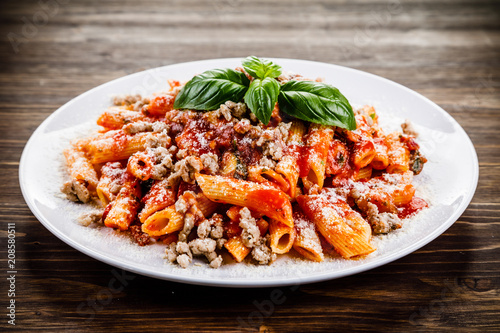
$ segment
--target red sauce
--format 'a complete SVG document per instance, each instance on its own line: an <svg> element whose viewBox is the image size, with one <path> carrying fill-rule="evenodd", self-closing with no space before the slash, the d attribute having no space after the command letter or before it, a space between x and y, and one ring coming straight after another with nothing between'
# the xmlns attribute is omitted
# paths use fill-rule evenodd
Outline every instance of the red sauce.
<svg viewBox="0 0 500 333"><path fill-rule="evenodd" d="M264 189L259 189L249 192L248 197L248 202L260 202L262 203L260 207L252 207L250 208L271 218L279 221L285 224L287 224L292 221L292 208L287 196L281 191L277 189L271 188Z"/></svg>
<svg viewBox="0 0 500 333"><path fill-rule="evenodd" d="M329 147L326 166L326 173L334 175L339 174L347 165L349 161L349 152L345 144L338 140L332 140Z"/></svg>
<svg viewBox="0 0 500 333"><path fill-rule="evenodd" d="M410 217L414 215L421 210L427 207L428 207L428 205L426 201L422 199L417 197L413 197L411 201L407 204L401 207L404 208L398 213L398 217L402 219Z"/></svg>
<svg viewBox="0 0 500 333"><path fill-rule="evenodd" d="M210 138L206 135L210 128L208 123L201 118L190 122L185 126L182 132L175 140L179 149L186 149L189 155L200 155L211 152L215 152L210 147Z"/></svg>
<svg viewBox="0 0 500 333"><path fill-rule="evenodd" d="M286 154L292 156L296 158L299 169L299 176L301 177L305 177L308 175L309 171L309 165L308 161L307 150L305 146L301 145L289 145Z"/></svg>
<svg viewBox="0 0 500 333"><path fill-rule="evenodd" d="M239 219L237 220L229 220L228 222L224 222L225 236L226 239L231 239L232 237L240 235L242 231L241 227L239 227Z"/></svg>
<svg viewBox="0 0 500 333"><path fill-rule="evenodd" d="M190 184L183 181L181 181L179 185L177 197L181 196L184 192L188 191L191 191L196 194L201 192L201 188L196 184Z"/></svg>
<svg viewBox="0 0 500 333"><path fill-rule="evenodd" d="M164 95L158 96L152 100L148 107L148 111L151 113L156 114L163 114L169 111L173 110L173 105L175 100L175 96L171 94L166 94L168 95Z"/></svg>

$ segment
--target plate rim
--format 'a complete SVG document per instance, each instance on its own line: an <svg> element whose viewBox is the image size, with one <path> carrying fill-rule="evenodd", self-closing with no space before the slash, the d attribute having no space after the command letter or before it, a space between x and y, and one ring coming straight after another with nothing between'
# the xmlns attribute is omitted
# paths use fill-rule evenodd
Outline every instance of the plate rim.
<svg viewBox="0 0 500 333"><path fill-rule="evenodd" d="M27 156L36 138L51 122L57 115L85 96L108 85L112 85L120 81L143 75L147 72L153 70L161 71L168 68L225 62L240 61L244 58L235 57L233 58L218 58L176 63L152 68L130 74L105 82L82 93L71 99L49 115L36 129L31 135L24 147L21 155L18 173L20 187L24 199L30 210L42 225L58 238L71 247L97 260L130 272L150 277L174 282L215 287L250 288L277 287L314 283L341 278L370 270L385 265L410 254L431 242L453 225L468 207L476 191L479 177L479 166L477 153L471 139L461 125L444 109L423 95L399 83L371 73L353 68L323 62L289 58L263 57L273 61L288 61L332 67L338 69L357 72L358 74L367 75L378 80L382 80L423 100L439 111L450 122L454 124L467 141L467 147L473 158L472 162L473 172L471 182L464 199L460 206L430 234L406 247L402 250L361 265L347 268L340 271L333 271L316 273L311 275L295 277L266 277L252 281L244 278L232 279L227 281L219 280L208 280L209 278L201 276L188 276L184 275L178 276L173 273L160 272L150 269L139 268L124 262L115 259L81 244L64 234L49 221L39 210L29 193L28 185L24 178Z"/></svg>

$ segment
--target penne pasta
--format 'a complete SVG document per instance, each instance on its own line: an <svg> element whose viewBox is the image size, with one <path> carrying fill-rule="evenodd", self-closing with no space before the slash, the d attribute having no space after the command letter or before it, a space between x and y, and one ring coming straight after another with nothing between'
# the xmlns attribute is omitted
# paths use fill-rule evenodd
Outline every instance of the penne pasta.
<svg viewBox="0 0 500 333"><path fill-rule="evenodd" d="M97 121L97 124L103 127L107 130L116 130L120 129L125 125L135 122L140 121L151 121L151 119L146 117L145 115L140 112L130 110L123 106L111 107L101 114Z"/></svg>
<svg viewBox="0 0 500 333"><path fill-rule="evenodd" d="M126 169L122 167L121 162L107 162L101 169L101 177L99 180L96 190L98 196L101 202L104 207L108 205L112 201L116 198L116 196L122 185L123 181L122 179Z"/></svg>
<svg viewBox="0 0 500 333"><path fill-rule="evenodd" d="M288 192L290 188L289 183L278 173L271 169L265 167L259 166L250 166L248 169L248 180L253 181L259 183L267 184L278 188L284 192Z"/></svg>
<svg viewBox="0 0 500 333"><path fill-rule="evenodd" d="M370 244L365 235L357 233L362 227L357 224L346 223L345 214L350 214L351 209L345 210L338 206L337 203L329 201L323 195L303 195L297 197L297 201L306 216L314 222L318 230L343 258L349 258L362 255L366 255L376 250ZM368 222L362 220L369 226Z"/></svg>
<svg viewBox="0 0 500 333"><path fill-rule="evenodd" d="M108 132L102 137L90 142L88 145L89 155L92 157L91 162L94 164L104 163L112 161L117 161L127 159L133 154L139 151L145 150L149 146L153 145L167 147L170 145L171 141L169 137L162 133L157 133L141 132L134 135L130 135L120 130Z"/></svg>
<svg viewBox="0 0 500 333"><path fill-rule="evenodd" d="M196 174L196 180L203 192L210 200L225 203L246 207L257 212L279 221L291 227L293 226L292 211L291 205L285 193L273 187L267 185L261 184L218 176L213 176Z"/></svg>
<svg viewBox="0 0 500 333"><path fill-rule="evenodd" d="M269 225L270 242L270 246L273 252L276 253L281 254L289 252L295 240L296 236L296 231L294 227L290 227L280 222L273 220L272 219Z"/></svg>
<svg viewBox="0 0 500 333"><path fill-rule="evenodd" d="M103 223L108 227L115 228L126 231L135 219L140 205L141 190L139 181L128 173L124 173L124 182L122 187L116 198L116 200L111 203L111 208L105 218Z"/></svg>
<svg viewBox="0 0 500 333"><path fill-rule="evenodd" d="M296 232L296 236L293 245L294 250L307 259L318 262L320 262L324 260L323 250L321 245L321 241L316 231L315 224L309 219L300 211L296 211L294 214L294 224Z"/></svg>
<svg viewBox="0 0 500 333"><path fill-rule="evenodd" d="M149 190L143 198L142 201L144 205L138 216L141 223L144 223L149 216L156 212L174 204L176 200L177 187L171 184L171 182L166 179L154 182Z"/></svg>
<svg viewBox="0 0 500 333"><path fill-rule="evenodd" d="M64 154L68 168L71 178L77 181L82 183L90 191L95 191L98 183L98 179L97 174L94 168L87 157L86 157L85 153L81 151L74 148L71 148L64 150Z"/></svg>
<svg viewBox="0 0 500 333"><path fill-rule="evenodd" d="M386 142L385 144L385 139L381 138L376 138L378 139L374 139L375 155L371 163L373 169L379 170L383 170L387 168L389 164L389 160L388 149Z"/></svg>
<svg viewBox="0 0 500 333"><path fill-rule="evenodd" d="M409 170L410 152L406 147L400 140L401 133L397 132L393 132L387 136L388 156L388 165L386 169L387 173L401 173L405 172Z"/></svg>
<svg viewBox="0 0 500 333"><path fill-rule="evenodd" d="M306 142L308 149L308 174L305 176L306 180L316 185L321 189L324 183L326 166L329 147L333 137L333 131L331 127L315 124L311 124Z"/></svg>
<svg viewBox="0 0 500 333"><path fill-rule="evenodd" d="M247 255L251 252L251 248L248 247L244 245L241 236L237 236L230 239L226 242L225 242L224 246L236 261L239 262L243 261Z"/></svg>
<svg viewBox="0 0 500 333"><path fill-rule="evenodd" d="M352 156L354 164L357 169L363 168L370 164L376 155L376 152L374 144L372 140L362 140L357 142L354 146L354 151Z"/></svg>
<svg viewBox="0 0 500 333"><path fill-rule="evenodd" d="M177 212L174 205L173 205L161 210L156 212L149 216L145 221L142 226L142 231L152 236L160 236L172 233L178 231L182 229L184 225L184 215Z"/></svg>

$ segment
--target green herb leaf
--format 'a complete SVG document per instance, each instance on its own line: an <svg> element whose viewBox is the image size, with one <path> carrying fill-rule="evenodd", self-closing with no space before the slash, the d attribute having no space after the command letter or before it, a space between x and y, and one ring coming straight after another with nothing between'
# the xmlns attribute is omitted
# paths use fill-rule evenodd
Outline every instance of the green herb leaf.
<svg viewBox="0 0 500 333"><path fill-rule="evenodd" d="M258 79L273 78L277 77L282 74L281 66L278 65L269 60L261 59L254 56L249 56L242 61L243 69L253 77Z"/></svg>
<svg viewBox="0 0 500 333"><path fill-rule="evenodd" d="M319 124L336 126L351 130L356 129L356 122L352 108L347 99L340 93L338 89L327 84L311 81L299 81L291 80L281 86L281 91L278 98L280 110L297 118Z"/></svg>
<svg viewBox="0 0 500 333"><path fill-rule="evenodd" d="M243 97L250 83L250 82L244 73L230 69L217 69L205 71L201 74L196 76L185 85L178 94L174 102L174 109L213 110L219 108L219 106L229 100L235 102L239 102Z"/></svg>
<svg viewBox="0 0 500 333"><path fill-rule="evenodd" d="M277 101L280 88L280 84L273 78L268 77L262 80L258 79L254 79L244 97L246 104L259 120L266 125L269 123L273 110Z"/></svg>

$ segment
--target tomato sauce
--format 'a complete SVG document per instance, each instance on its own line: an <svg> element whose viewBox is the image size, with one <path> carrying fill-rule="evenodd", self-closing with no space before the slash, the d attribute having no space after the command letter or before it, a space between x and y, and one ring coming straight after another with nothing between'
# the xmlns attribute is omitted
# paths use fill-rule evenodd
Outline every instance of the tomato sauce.
<svg viewBox="0 0 500 333"><path fill-rule="evenodd" d="M426 201L422 199L417 197L413 197L411 201L402 207L402 210L398 213L398 217L402 219L411 217L421 210L427 207L428 207L428 205Z"/></svg>

